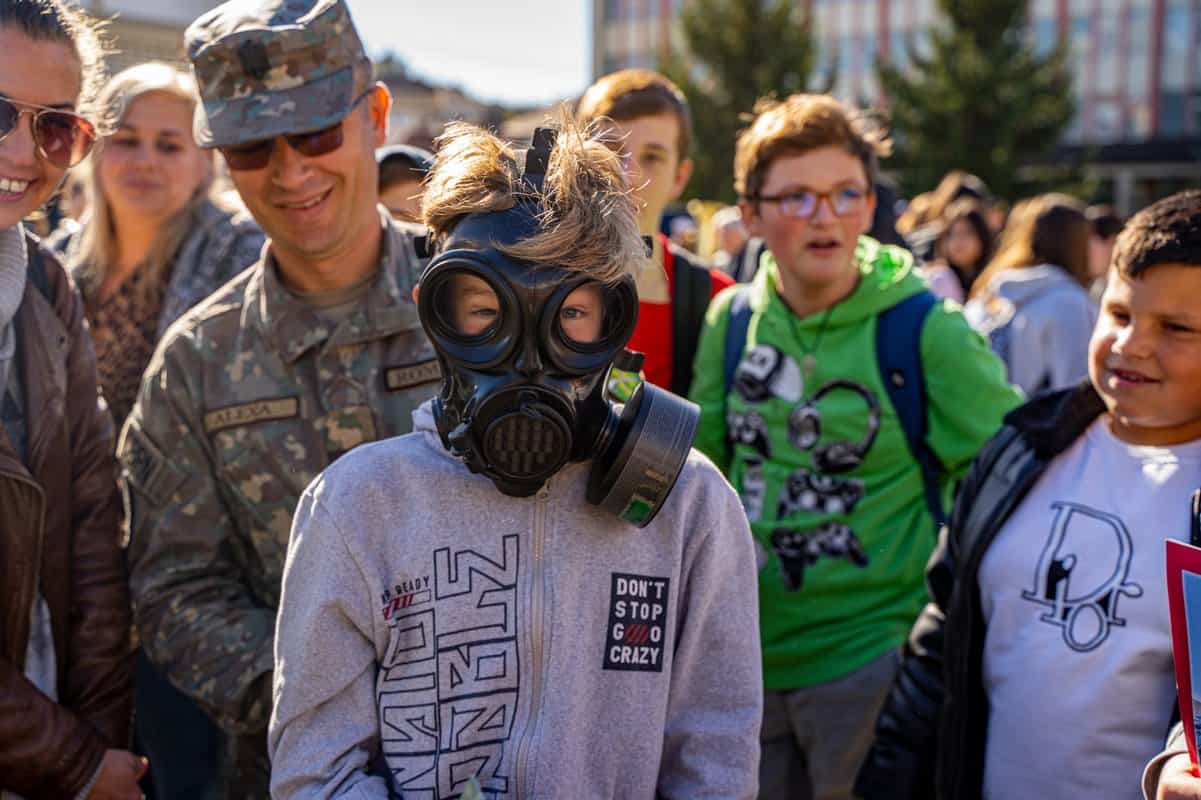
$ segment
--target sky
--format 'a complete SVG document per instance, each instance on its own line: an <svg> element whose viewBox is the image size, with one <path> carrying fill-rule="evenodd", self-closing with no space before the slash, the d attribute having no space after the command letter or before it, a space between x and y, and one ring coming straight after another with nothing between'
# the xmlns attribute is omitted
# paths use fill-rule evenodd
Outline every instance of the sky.
<svg viewBox="0 0 1201 800"><path fill-rule="evenodd" d="M357 27L371 56L378 57L389 51L396 53L412 72L437 84L458 86L477 99L509 105L542 105L580 93L591 79L590 0L347 0Z"/></svg>

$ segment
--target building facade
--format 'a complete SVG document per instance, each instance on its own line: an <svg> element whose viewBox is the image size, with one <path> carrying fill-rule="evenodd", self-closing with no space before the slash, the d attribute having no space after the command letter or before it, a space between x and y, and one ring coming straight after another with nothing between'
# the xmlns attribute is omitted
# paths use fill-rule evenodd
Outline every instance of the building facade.
<svg viewBox="0 0 1201 800"><path fill-rule="evenodd" d="M1028 36L1033 47L1048 50L1064 37L1070 45L1078 112L1063 140L1060 156L1087 160L1090 173L1100 181L1100 195L1127 213L1166 193L1201 182L1201 0L1030 0ZM885 59L903 66L913 52L925 53L931 27L939 22L935 0L797 0L813 15L822 71L836 70L835 95L862 106L882 103L876 72L877 59ZM593 0L593 63L596 76L626 66L652 66L678 39L677 20L683 0Z"/></svg>
<svg viewBox="0 0 1201 800"><path fill-rule="evenodd" d="M107 60L108 71L113 74L127 67L149 60L163 61L183 67L187 66L183 40L184 31L190 23L209 10L220 4L221 0L170 0L166 2L151 0L75 0L75 4L91 15L107 21L106 34L114 47Z"/></svg>

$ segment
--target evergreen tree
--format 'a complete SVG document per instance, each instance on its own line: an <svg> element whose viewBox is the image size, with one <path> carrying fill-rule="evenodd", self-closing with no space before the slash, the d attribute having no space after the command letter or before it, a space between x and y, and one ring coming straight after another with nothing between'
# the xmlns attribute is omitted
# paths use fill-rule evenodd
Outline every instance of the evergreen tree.
<svg viewBox="0 0 1201 800"><path fill-rule="evenodd" d="M930 32L930 51L925 58L914 53L912 44L907 48L913 64L907 69L881 63L878 73L887 96L898 151L890 165L901 170L904 188L911 194L933 188L945 173L957 167L979 175L997 195L1014 200L1024 189L1017 169L1052 150L1075 113L1065 41L1046 54L1035 53L1027 38L1027 0L937 0L943 19Z"/></svg>
<svg viewBox="0 0 1201 800"><path fill-rule="evenodd" d="M733 201L733 160L737 133L745 126L757 100L766 96L783 97L806 89L817 58L810 19L803 13L804 4L790 0L687 0L679 18L684 47L665 58L661 68L686 93L693 115L694 139L692 154L696 167L684 196Z"/></svg>

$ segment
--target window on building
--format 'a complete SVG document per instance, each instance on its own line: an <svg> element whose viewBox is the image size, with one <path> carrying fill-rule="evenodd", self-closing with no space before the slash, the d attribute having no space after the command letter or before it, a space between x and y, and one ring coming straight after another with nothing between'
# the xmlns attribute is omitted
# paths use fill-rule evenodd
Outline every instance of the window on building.
<svg viewBox="0 0 1201 800"><path fill-rule="evenodd" d="M1186 135L1188 128L1187 119L1188 99L1186 94L1181 91L1165 91L1160 94L1160 104L1158 126L1159 135L1166 138L1180 138Z"/></svg>
<svg viewBox="0 0 1201 800"><path fill-rule="evenodd" d="M1117 92L1119 88L1120 62L1120 45L1119 41L1120 21L1120 10L1109 7L1103 7L1098 17L1097 46L1095 65L1096 77L1096 91L1105 94Z"/></svg>
<svg viewBox="0 0 1201 800"><path fill-rule="evenodd" d="M903 70L909 65L910 61L906 34L898 30L893 30L889 35L890 39L889 44L889 61L899 69Z"/></svg>
<svg viewBox="0 0 1201 800"><path fill-rule="evenodd" d="M1142 101L1148 97L1150 91L1151 9L1145 6L1136 6L1131 11L1128 24L1127 75L1126 90L1127 97L1132 101Z"/></svg>
<svg viewBox="0 0 1201 800"><path fill-rule="evenodd" d="M1167 90L1183 90L1188 86L1190 79L1189 75L1192 51L1195 46L1191 41L1194 30L1192 13L1189 0L1169 0L1165 13L1164 26L1164 47L1162 55L1162 89Z"/></svg>
<svg viewBox="0 0 1201 800"><path fill-rule="evenodd" d="M909 24L909 14L911 2L908 0L892 0L889 5L889 25L890 31L894 34L907 28Z"/></svg>
<svg viewBox="0 0 1201 800"><path fill-rule="evenodd" d="M1031 26L1031 33L1032 45L1035 52L1041 55L1049 53L1056 46L1058 39L1058 27L1056 19L1052 17L1038 17L1033 19Z"/></svg>
<svg viewBox="0 0 1201 800"><path fill-rule="evenodd" d="M1093 110L1093 123L1091 140L1098 143L1108 143L1118 141L1123 138L1123 117L1121 105L1114 101L1102 101L1095 104Z"/></svg>

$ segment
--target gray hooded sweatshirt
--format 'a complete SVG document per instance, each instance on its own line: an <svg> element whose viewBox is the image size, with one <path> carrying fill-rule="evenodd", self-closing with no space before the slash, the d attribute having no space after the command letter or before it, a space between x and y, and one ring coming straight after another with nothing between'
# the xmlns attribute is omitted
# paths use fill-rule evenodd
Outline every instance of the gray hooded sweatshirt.
<svg viewBox="0 0 1201 800"><path fill-rule="evenodd" d="M1007 270L992 281L984 294L970 301L964 313L973 327L989 338L992 348L1007 366L1009 381L1019 387L1028 395L1071 387L1088 376L1088 345L1097 316L1097 309L1086 290L1061 267L1045 264L1027 268Z"/></svg>
<svg viewBox="0 0 1201 800"><path fill-rule="evenodd" d="M646 529L636 529L584 500L589 463L565 467L533 498L509 498L443 450L428 402L414 414L414 433L357 448L337 461L307 488L294 515L275 639L274 708L269 730L272 798L458 798L474 780L485 798L754 798L756 790L762 693L755 557L746 519L736 495L711 462L694 450L664 508Z"/></svg>

